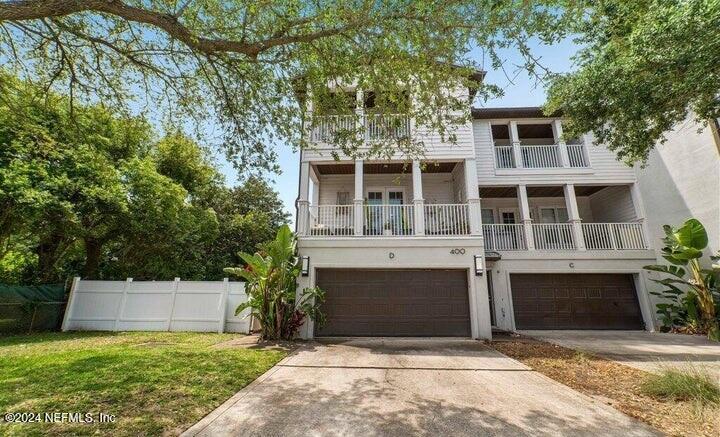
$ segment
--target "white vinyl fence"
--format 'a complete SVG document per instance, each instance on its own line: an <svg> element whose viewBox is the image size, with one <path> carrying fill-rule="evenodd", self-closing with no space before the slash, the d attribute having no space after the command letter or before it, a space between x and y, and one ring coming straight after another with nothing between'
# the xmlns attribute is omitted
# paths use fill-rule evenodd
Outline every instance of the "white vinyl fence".
<svg viewBox="0 0 720 437"><path fill-rule="evenodd" d="M134 281L130 278L125 281L109 281L81 280L75 277L62 327L62 331L75 330L123 331L141 330L146 331L248 332L250 327L250 318L245 316L248 310L238 316L234 315L236 307L247 300L243 282L217 281L180 281L179 277L172 281Z"/></svg>

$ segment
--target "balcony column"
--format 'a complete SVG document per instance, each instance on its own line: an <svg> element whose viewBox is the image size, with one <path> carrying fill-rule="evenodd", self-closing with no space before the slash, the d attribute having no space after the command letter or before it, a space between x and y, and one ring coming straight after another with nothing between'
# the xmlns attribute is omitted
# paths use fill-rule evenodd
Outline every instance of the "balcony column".
<svg viewBox="0 0 720 437"><path fill-rule="evenodd" d="M643 236L643 243L646 248L649 248L649 241L650 235L646 215L644 204L642 200L642 196L640 191L639 184L636 182L630 185L630 190L631 196L635 211L636 218L636 222L641 224L642 228Z"/></svg>
<svg viewBox="0 0 720 437"><path fill-rule="evenodd" d="M309 199L310 167L309 162L301 162L300 171L300 179L299 192L297 202L297 228L296 230L298 235L307 235L309 226Z"/></svg>
<svg viewBox="0 0 720 437"><path fill-rule="evenodd" d="M466 193L466 197L468 205L469 223L470 231L471 235L482 236L481 203L479 195L478 179L477 174L477 165L475 159L464 159L464 166L465 181Z"/></svg>
<svg viewBox="0 0 720 437"><path fill-rule="evenodd" d="M363 208L364 201L363 192L364 191L363 182L364 177L363 170L363 160L355 160L354 185L353 213L354 215L354 236L363 236L364 221Z"/></svg>
<svg viewBox="0 0 720 437"><path fill-rule="evenodd" d="M518 132L517 125L517 121L510 121L508 128L510 139L512 146L512 150L515 163L515 168L523 168L524 165L522 157L521 145Z"/></svg>
<svg viewBox="0 0 720 437"><path fill-rule="evenodd" d="M526 243L527 249L531 251L535 250L534 241L534 234L532 226L532 220L531 218L526 185L522 184L517 186L517 190L521 222L522 222Z"/></svg>
<svg viewBox="0 0 720 437"><path fill-rule="evenodd" d="M565 184L563 187L566 204L566 208L568 212L568 217L569 221L572 225L574 239L576 244L576 248L581 251L585 251L586 250L580 217L575 194L574 184Z"/></svg>
<svg viewBox="0 0 720 437"><path fill-rule="evenodd" d="M412 165L413 194L414 216L414 231L415 235L425 235L424 210L424 203L422 185L422 174L419 160L413 160Z"/></svg>
<svg viewBox="0 0 720 437"><path fill-rule="evenodd" d="M555 143L558 145L559 150L560 160L561 166L565 168L570 167L570 163L567 145L563 137L563 133L561 121L560 119L554 119L552 125L553 134Z"/></svg>
<svg viewBox="0 0 720 437"><path fill-rule="evenodd" d="M364 92L360 89L356 89L356 104L355 108L356 120L356 128L360 142L368 140L367 135L366 123L364 111Z"/></svg>

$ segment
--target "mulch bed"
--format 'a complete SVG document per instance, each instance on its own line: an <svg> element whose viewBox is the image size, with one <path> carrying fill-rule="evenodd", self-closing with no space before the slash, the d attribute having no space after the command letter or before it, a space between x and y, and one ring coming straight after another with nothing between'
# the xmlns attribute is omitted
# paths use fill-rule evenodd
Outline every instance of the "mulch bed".
<svg viewBox="0 0 720 437"><path fill-rule="evenodd" d="M632 417L636 418L669 435L678 436L720 436L720 408L702 408L689 401L661 400L642 394L640 384L648 373L628 366L593 355L526 337L508 336L500 336L490 344L496 350L527 365L534 370L589 396L593 397Z"/></svg>

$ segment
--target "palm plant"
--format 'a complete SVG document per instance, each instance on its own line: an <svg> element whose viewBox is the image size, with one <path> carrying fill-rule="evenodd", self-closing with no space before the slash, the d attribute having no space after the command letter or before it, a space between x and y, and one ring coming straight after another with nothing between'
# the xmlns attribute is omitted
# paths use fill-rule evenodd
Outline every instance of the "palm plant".
<svg viewBox="0 0 720 437"><path fill-rule="evenodd" d="M241 267L226 268L225 271L238 276L246 281L247 301L236 308L236 315L249 308L250 314L259 321L261 329L261 338L267 340L292 339L308 317L321 325L324 319L318 308L324 298L323 292L317 287L303 289L301 293L297 294L297 278L301 272L300 260L297 254L297 239L288 226L284 225L278 231L275 239L260 246L260 250L254 254L242 253L238 254L247 266Z"/></svg>
<svg viewBox="0 0 720 437"><path fill-rule="evenodd" d="M690 325L698 331L707 332L709 339L720 341L720 324L718 318L718 306L720 306L720 293L718 289L720 282L720 268L715 265L711 270L701 267L700 260L708 243L707 233L703 225L696 219L689 219L679 229L667 225L663 226L666 236L663 240L665 245L662 250L662 256L672 265L656 265L644 266L645 269L664 273L670 276L660 280L652 280L668 288L660 292L650 292L668 300L657 305L659 314L663 317L663 322L668 329L678 325ZM717 256L711 259L718 260Z"/></svg>

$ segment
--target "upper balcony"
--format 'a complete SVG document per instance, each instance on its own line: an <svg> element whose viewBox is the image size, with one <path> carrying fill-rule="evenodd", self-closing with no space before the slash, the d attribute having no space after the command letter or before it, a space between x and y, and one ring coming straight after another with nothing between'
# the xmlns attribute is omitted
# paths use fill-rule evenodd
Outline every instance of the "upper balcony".
<svg viewBox="0 0 720 437"><path fill-rule="evenodd" d="M467 110L455 109L447 111L441 115L427 114L414 105L418 105L409 92L380 93L348 87L308 99L308 109L304 127L304 137L309 144L303 151L305 160L316 161L335 159L354 159L360 156L369 159L407 160L408 156L418 156L422 150L423 158L429 160L446 160L472 158L475 154L471 121ZM455 99L467 99L467 90L450 90Z"/></svg>
<svg viewBox="0 0 720 437"><path fill-rule="evenodd" d="M590 160L584 143L577 139L563 140L562 135L562 128L561 121L557 119L545 122L536 122L518 123L518 121L512 121L506 124L491 124L491 131L496 169L533 169L590 168Z"/></svg>
<svg viewBox="0 0 720 437"><path fill-rule="evenodd" d="M351 135L358 135L366 142L391 139L398 140L408 138L410 134L410 118L403 114L385 114L381 113L367 114L357 114L325 115L314 116L307 127L309 141L316 143L333 143L340 138Z"/></svg>

